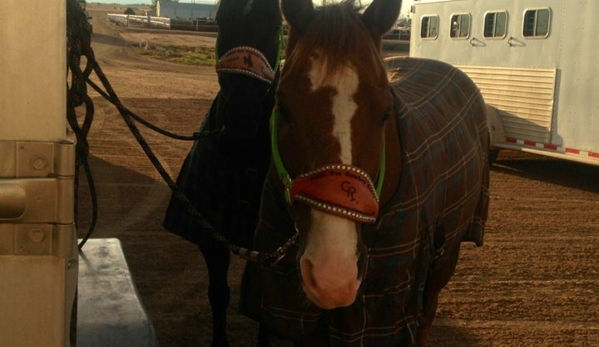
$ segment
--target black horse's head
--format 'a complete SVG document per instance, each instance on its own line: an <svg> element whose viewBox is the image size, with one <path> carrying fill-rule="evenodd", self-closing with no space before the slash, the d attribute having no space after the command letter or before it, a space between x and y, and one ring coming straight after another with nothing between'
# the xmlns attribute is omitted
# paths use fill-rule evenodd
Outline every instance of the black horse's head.
<svg viewBox="0 0 599 347"><path fill-rule="evenodd" d="M274 103L274 92L279 66L282 18L279 8L278 0L221 0L216 18L219 29L216 48L217 54L217 69L220 88L217 107L222 129L221 139L229 141L241 141L254 139L262 126L266 124Z"/></svg>

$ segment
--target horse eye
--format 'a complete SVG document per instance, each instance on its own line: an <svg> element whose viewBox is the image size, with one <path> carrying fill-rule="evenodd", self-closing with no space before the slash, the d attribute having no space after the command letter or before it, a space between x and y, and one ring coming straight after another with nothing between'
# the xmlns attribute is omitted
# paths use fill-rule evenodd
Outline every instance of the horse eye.
<svg viewBox="0 0 599 347"><path fill-rule="evenodd" d="M386 122L387 122L391 115L393 111L393 110L390 106L390 108L386 110L383 114L382 118L381 119L381 126L384 126Z"/></svg>

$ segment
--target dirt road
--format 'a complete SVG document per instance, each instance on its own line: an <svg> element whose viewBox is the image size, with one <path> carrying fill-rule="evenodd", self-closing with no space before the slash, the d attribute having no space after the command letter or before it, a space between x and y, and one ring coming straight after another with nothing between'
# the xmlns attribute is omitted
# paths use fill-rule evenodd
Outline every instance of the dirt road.
<svg viewBox="0 0 599 347"><path fill-rule="evenodd" d="M485 245L479 249L465 243L455 277L442 293L430 345L440 347L545 347L599 347L599 168L507 151L501 153L491 173L491 202ZM161 224L169 195L168 189L145 156L113 106L92 93L96 108L95 119L90 133L91 159L99 200L99 223L94 237L118 237L121 241L139 292L155 327L161 347L209 346L211 317L206 295L206 273L203 261L196 248L163 230ZM125 106L149 121L177 133L189 134L196 130L218 88L213 68L185 66L160 62L134 55L128 46L147 40L183 40L212 45L212 40L195 35L175 35L159 31L127 33L125 29L105 25L106 9L90 6L94 24L93 48L102 67ZM256 324L236 312L239 279L243 263L235 259L230 276L233 293L230 313L230 336L234 346L254 346ZM176 175L190 145L144 131L149 143L171 175ZM88 193L82 186L81 195L79 233L85 232L90 211ZM275 346L290 346L277 340Z"/></svg>

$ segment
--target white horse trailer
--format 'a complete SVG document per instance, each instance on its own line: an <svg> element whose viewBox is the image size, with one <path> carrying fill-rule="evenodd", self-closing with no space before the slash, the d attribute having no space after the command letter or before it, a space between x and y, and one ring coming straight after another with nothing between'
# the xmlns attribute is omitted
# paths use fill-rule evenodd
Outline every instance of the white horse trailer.
<svg viewBox="0 0 599 347"><path fill-rule="evenodd" d="M0 347L67 347L76 345L82 347L157 347L152 325L138 297L118 240L112 239L95 239L79 254L74 219L75 144L66 135L66 50L66 0L29 1L9 0L0 6L0 278ZM76 322L71 320L74 307L77 309Z"/></svg>
<svg viewBox="0 0 599 347"><path fill-rule="evenodd" d="M71 314L77 288L78 260L73 212L74 144L66 139L66 24L65 0L27 1L9 0L0 7L0 131L0 346L47 347L69 346Z"/></svg>
<svg viewBox="0 0 599 347"><path fill-rule="evenodd" d="M494 149L515 149L599 166L599 39L599 22L595 19L599 11L599 0L491 0L487 1L467 0L417 0L412 8L413 17L410 56L435 59L447 62L463 70L479 87L488 106L491 144Z"/></svg>

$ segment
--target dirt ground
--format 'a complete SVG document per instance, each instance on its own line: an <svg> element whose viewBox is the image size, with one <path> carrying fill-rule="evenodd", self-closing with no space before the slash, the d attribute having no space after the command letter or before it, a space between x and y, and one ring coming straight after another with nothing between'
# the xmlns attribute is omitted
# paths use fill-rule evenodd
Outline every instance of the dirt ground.
<svg viewBox="0 0 599 347"><path fill-rule="evenodd" d="M599 168L509 151L502 151L491 173L491 201L485 245L479 248L464 243L457 272L442 294L429 346L439 347L517 347L597 347L599 341ZM207 274L200 252L194 246L165 231L160 225L171 193L142 151L115 108L94 92L90 92L95 104L95 117L89 136L92 166L99 202L99 222L93 238L114 237L120 239L138 291L152 321L161 347L210 346L211 316L206 294ZM145 119L175 133L190 134L197 129L218 89L214 68L194 67L161 62L134 55L128 46L148 40L191 45L214 45L214 38L155 30L141 31L115 27L104 22L106 12L122 13L122 9L89 6L94 26L92 47L100 64L124 105ZM237 312L239 280L243 265L242 260L234 259L230 275L232 302L229 314L229 332L233 346L245 347L254 345L258 325ZM168 172L175 177L191 143L169 139L144 129L143 133ZM89 224L90 200L83 179L80 191L81 197L78 229L81 237ZM274 346L290 346L288 342L275 341Z"/></svg>

